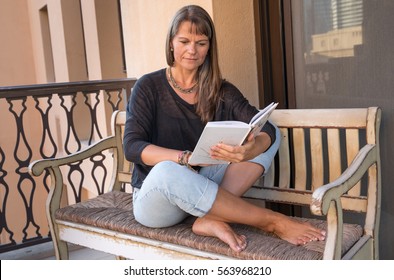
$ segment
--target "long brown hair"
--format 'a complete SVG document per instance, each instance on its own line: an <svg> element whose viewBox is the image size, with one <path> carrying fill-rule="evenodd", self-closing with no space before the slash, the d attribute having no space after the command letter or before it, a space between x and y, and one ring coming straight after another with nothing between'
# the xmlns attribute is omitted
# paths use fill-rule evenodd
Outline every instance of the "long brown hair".
<svg viewBox="0 0 394 280"><path fill-rule="evenodd" d="M196 28L197 33L208 37L210 45L207 55L204 62L198 69L198 91L196 111L203 122L207 122L213 119L220 97L220 90L222 79L218 61L218 56L216 34L213 22L208 13L202 8L196 5L190 5L182 8L175 14L170 24L166 41L166 57L168 66L172 66L174 62L174 57L173 52L171 49L171 43L178 31L181 24L185 21L191 22Z"/></svg>

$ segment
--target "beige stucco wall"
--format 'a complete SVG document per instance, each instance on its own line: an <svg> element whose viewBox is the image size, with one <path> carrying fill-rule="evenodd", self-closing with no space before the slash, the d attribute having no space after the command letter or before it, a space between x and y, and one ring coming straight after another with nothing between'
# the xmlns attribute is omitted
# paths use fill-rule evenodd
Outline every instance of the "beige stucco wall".
<svg viewBox="0 0 394 280"><path fill-rule="evenodd" d="M34 64L32 48L32 39L29 26L30 25L27 4L27 0L0 0L0 82L0 86L10 86L35 83L36 79L34 68Z"/></svg>
<svg viewBox="0 0 394 280"><path fill-rule="evenodd" d="M254 5L255 0L213 0L213 18L217 31L217 36L219 47L219 59L223 77L235 84L254 106L258 106L258 86L256 48L255 30Z"/></svg>
<svg viewBox="0 0 394 280"><path fill-rule="evenodd" d="M126 74L123 70L121 38L121 34L118 17L118 7L116 1L100 0L83 0L81 4L84 31L87 67L89 75L89 80L94 80L120 78L126 77Z"/></svg>
<svg viewBox="0 0 394 280"><path fill-rule="evenodd" d="M56 81L57 82L65 82L69 81L68 72L68 68L65 42L63 26L63 20L61 9L61 0L37 0L33 1L28 1L30 22L32 37L33 54L35 59L36 83L48 83L44 55L44 47L41 32L40 11L45 5L47 6L49 24L52 28L50 29L51 37L50 43L51 43L53 55L53 63Z"/></svg>

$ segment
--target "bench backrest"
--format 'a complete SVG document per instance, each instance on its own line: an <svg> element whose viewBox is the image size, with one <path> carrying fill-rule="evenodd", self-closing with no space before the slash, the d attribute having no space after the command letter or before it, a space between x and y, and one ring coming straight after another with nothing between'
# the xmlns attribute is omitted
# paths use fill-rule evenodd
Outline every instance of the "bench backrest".
<svg viewBox="0 0 394 280"><path fill-rule="evenodd" d="M380 109L375 107L370 108L350 109L296 109L274 110L271 119L281 129L282 141L275 162L260 185L264 190L251 190L252 197L258 197L277 202L286 202L308 206L310 205L312 192L318 187L333 181L339 177L350 164L363 146L367 144L379 145ZM372 170L367 178L363 178L342 200L342 209L360 212L367 212L367 193L372 189L377 190L378 179L376 172Z"/></svg>
<svg viewBox="0 0 394 280"><path fill-rule="evenodd" d="M311 201L311 195L314 189L338 178L352 161L360 149L367 144L378 145L379 141L380 111L378 107L356 109L278 109L273 112L270 119L281 129L282 141L275 162L262 182L248 192L246 196L256 198L260 198L270 201L289 203L309 206ZM118 148L114 155L117 159L115 169L117 175L113 183L115 189L119 189L126 184L130 184L132 164L124 159L122 143L126 113L118 111L114 113L112 122ZM367 195L371 188L377 188L378 181L376 172L370 172L369 176L360 181L356 187L351 190L342 202L343 209L363 212L367 212Z"/></svg>

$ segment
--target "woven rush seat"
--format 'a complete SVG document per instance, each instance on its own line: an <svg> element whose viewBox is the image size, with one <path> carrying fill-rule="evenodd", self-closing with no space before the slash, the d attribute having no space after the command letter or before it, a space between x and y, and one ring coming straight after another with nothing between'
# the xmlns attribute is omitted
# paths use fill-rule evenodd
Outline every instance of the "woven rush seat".
<svg viewBox="0 0 394 280"><path fill-rule="evenodd" d="M195 218L191 217L172 227L155 229L146 227L138 223L133 216L132 194L118 191L112 191L89 200L62 208L57 210L55 216L57 220L72 222L110 230L117 232L134 235L185 246L197 249L240 259L260 259L317 260L323 258L323 254L325 241L313 242L300 246L293 245L283 240L272 234L266 233L250 226L232 224L232 227L237 233L246 235L248 242L248 246L244 251L237 253L231 250L228 245L216 238L199 236L193 233L191 229L192 224ZM343 229L343 233L342 255L362 236L363 230L361 226L353 224L344 224ZM314 219L296 218L302 221L307 221L319 228L326 229L326 221Z"/></svg>

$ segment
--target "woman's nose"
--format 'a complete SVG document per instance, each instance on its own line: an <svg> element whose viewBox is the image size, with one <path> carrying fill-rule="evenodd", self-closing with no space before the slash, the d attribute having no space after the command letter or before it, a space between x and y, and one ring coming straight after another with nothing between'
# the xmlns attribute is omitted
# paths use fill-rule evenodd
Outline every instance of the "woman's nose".
<svg viewBox="0 0 394 280"><path fill-rule="evenodd" d="M190 43L188 47L188 51L189 53L194 54L196 51L196 44L194 43Z"/></svg>

